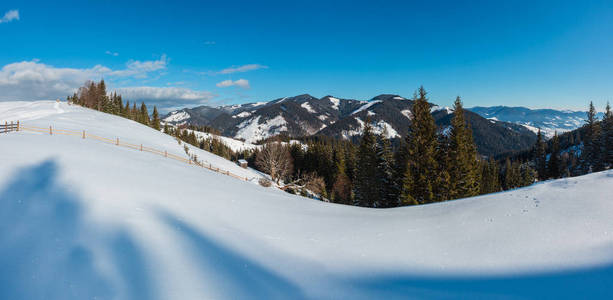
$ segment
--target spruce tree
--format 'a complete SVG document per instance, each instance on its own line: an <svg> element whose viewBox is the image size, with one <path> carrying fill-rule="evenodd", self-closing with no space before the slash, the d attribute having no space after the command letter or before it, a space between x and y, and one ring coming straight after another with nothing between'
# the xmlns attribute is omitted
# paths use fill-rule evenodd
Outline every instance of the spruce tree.
<svg viewBox="0 0 613 300"><path fill-rule="evenodd" d="M151 126L155 129L159 131L160 129L160 121L158 112L156 106L154 106L153 113L152 112L152 117Z"/></svg>
<svg viewBox="0 0 613 300"><path fill-rule="evenodd" d="M613 111L611 111L611 107L609 103L607 103L604 117L602 123L602 133L603 139L602 137L603 148L604 152L603 153L604 158L603 159L604 164L609 168L613 168Z"/></svg>
<svg viewBox="0 0 613 300"><path fill-rule="evenodd" d="M454 116L451 122L451 126L449 150L448 168L451 186L450 193L451 199L463 198L473 196L479 194L479 172L476 148L473 141L472 132L466 123L462 103L460 97L457 97L454 104Z"/></svg>
<svg viewBox="0 0 613 300"><path fill-rule="evenodd" d="M406 173L414 178L405 179L405 183L409 183L413 186L408 188L405 184L402 199L414 198L419 204L434 202L434 184L436 181L438 166L437 162L435 158L437 148L436 127L434 120L430 112L430 105L426 96L426 92L424 88L420 87L412 108L413 119L410 125L408 136L408 165ZM412 193L409 195L405 194Z"/></svg>
<svg viewBox="0 0 613 300"><path fill-rule="evenodd" d="M334 184L332 190L332 198L335 203L346 204L351 204L351 184L346 173L345 159L341 156L337 162L336 169L337 176Z"/></svg>
<svg viewBox="0 0 613 300"><path fill-rule="evenodd" d="M139 118L141 123L148 126L150 122L149 117L148 111L146 106L144 102L143 103L142 101L141 106L139 113Z"/></svg>
<svg viewBox="0 0 613 300"><path fill-rule="evenodd" d="M375 203L380 203L379 190L377 180L377 167L376 138L372 131L372 128L369 120L367 120L359 147L358 146L356 173L354 188L355 197L354 202L356 206L374 207Z"/></svg>
<svg viewBox="0 0 613 300"><path fill-rule="evenodd" d="M390 140L386 137L387 131L384 131L379 137L379 141L377 144L377 177L379 192L379 203L376 203L376 206L385 208L397 206L397 195L393 167L393 156L391 148Z"/></svg>
<svg viewBox="0 0 613 300"><path fill-rule="evenodd" d="M596 111L592 101L590 102L589 109L587 113L586 126L585 124L584 148L581 157L581 161L584 173L588 173L594 171L599 171L603 168L601 159L600 136L600 128L598 122L597 124Z"/></svg>
<svg viewBox="0 0 613 300"><path fill-rule="evenodd" d="M559 155L560 149L560 145L559 138L556 131L552 140L552 149L550 155L550 157L548 163L548 177L556 179L560 177L560 170L561 172L560 163L560 159Z"/></svg>
<svg viewBox="0 0 613 300"><path fill-rule="evenodd" d="M537 135L537 140L535 146L535 163L538 176L539 180L547 180L547 167L545 142L543 141L543 137L541 132L539 128Z"/></svg>

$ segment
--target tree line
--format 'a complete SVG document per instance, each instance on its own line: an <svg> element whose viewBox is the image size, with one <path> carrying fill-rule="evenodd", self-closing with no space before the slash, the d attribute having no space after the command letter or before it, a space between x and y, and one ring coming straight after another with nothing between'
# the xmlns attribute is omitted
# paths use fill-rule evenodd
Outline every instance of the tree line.
<svg viewBox="0 0 613 300"><path fill-rule="evenodd" d="M556 133L550 141L545 142L539 130L537 142L532 152L532 159L536 169L538 179L543 180L577 176L600 171L613 167L613 113L608 102L602 120L598 120L593 102L590 102L585 124L579 129L559 135Z"/></svg>
<svg viewBox="0 0 613 300"><path fill-rule="evenodd" d="M299 181L303 178L319 178L322 183L317 191L321 197L332 202L358 206L382 208L430 203L467 197L530 185L534 182L535 173L529 162L524 162L517 160L502 163L492 160L486 160L478 154L473 140L472 131L465 118L461 98L457 98L454 104L454 114L449 130L438 130L431 113L426 91L422 86L416 93L412 110L413 117L408 134L404 140L394 143L386 137L386 132L375 134L369 121L365 122L364 130L359 143L355 146L352 142L323 137L309 137L301 140L303 144L286 143L285 150L292 161L293 170L285 173L284 180L288 182Z"/></svg>
<svg viewBox="0 0 613 300"><path fill-rule="evenodd" d="M130 102L127 100L124 107L122 96L115 92L109 95L107 94L105 82L102 80L97 83L90 81L86 82L83 86L79 88L77 92L67 98L68 103L70 103L107 113L124 117L138 122L160 131L160 120L158 111L155 105L151 117L147 107L143 101L138 109L135 101L130 107Z"/></svg>

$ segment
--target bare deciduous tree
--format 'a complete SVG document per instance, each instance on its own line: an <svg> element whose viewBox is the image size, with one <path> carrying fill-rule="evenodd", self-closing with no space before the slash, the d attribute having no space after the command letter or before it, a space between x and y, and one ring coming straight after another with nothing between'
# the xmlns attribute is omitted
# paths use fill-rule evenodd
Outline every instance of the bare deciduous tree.
<svg viewBox="0 0 613 300"><path fill-rule="evenodd" d="M278 184L280 179L292 172L293 166L292 158L288 148L280 143L276 142L266 143L256 157L256 165L263 171L270 174L272 180Z"/></svg>

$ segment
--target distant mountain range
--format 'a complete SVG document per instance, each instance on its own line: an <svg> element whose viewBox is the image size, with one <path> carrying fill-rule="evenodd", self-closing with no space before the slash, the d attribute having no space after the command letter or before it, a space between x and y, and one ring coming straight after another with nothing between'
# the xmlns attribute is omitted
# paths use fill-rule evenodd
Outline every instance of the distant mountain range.
<svg viewBox="0 0 613 300"><path fill-rule="evenodd" d="M526 127L536 133L540 129L545 136L549 138L553 136L556 131L560 133L573 130L582 126L585 122L586 116L586 112L582 111L559 110L549 109L531 109L523 107L494 106L492 107L474 107L468 109L487 119L515 123ZM597 117L602 118L603 114L598 112Z"/></svg>
<svg viewBox="0 0 613 300"><path fill-rule="evenodd" d="M164 117L163 121L172 125L190 124L211 126L221 131L223 135L252 143L283 132L293 137L316 135L323 135L337 138L356 139L362 134L365 120L370 119L376 133L384 133L390 138L404 138L408 132L413 101L397 95L383 94L368 100L343 99L330 96L318 98L305 94L292 97L287 97L264 102L214 107L203 106L172 111ZM522 125L485 118L476 113L466 111L467 119L473 130L474 139L480 153L487 156L493 156L507 151L524 149L531 146L537 140L534 132ZM451 108L432 105L432 114L440 131L445 133L453 116Z"/></svg>

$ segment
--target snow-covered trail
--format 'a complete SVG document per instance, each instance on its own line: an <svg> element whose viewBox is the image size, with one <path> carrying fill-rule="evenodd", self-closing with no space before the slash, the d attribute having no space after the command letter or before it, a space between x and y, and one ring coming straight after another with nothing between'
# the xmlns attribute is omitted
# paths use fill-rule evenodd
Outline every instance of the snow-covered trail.
<svg viewBox="0 0 613 300"><path fill-rule="evenodd" d="M527 188L485 196L424 206L379 210L329 204L296 196L137 151L71 137L20 132L0 135L0 299L113 299L336 298L612 298L613 280L613 171L542 183ZM57 111L52 102L0 103L0 120L27 120L31 124L47 127L50 123L72 130L85 125L105 136L120 131L122 137L144 141L153 146L181 153L182 149L175 140L138 123L61 103ZM199 157L232 167L240 168L207 152L198 152Z"/></svg>

